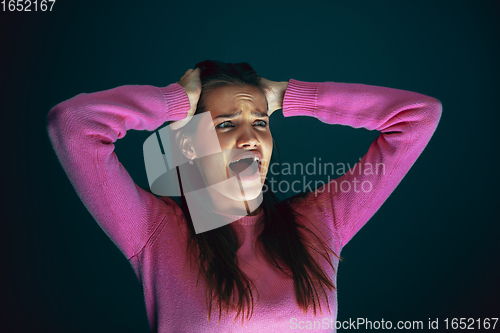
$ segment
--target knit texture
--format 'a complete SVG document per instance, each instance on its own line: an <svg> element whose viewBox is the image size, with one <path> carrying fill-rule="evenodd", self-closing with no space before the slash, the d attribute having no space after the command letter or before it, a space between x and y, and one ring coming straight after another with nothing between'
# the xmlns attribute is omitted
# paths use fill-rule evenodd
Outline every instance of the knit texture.
<svg viewBox="0 0 500 333"><path fill-rule="evenodd" d="M253 317L242 325L240 320L234 321L235 313L223 314L219 324L218 314L208 321L204 281L197 283L198 271L190 265L186 250L188 232L179 207L173 199L166 197L158 198L137 186L114 153L114 143L132 129L153 131L167 121L173 121L185 118L189 109L189 99L181 86L176 83L162 88L150 86L123 86L104 91L78 95L55 106L48 114L47 127L50 140L61 164L76 192L92 216L130 262L143 288L149 323L152 332L293 332L305 330L309 332L332 332L337 315L337 290L328 294L329 308L314 316L311 309L305 315L296 303L292 279L282 273L269 263L257 249L255 241L260 231L256 222L262 215L242 217L232 224L242 244L237 253L240 267L254 281L256 298ZM305 200L294 203L294 209L308 219L301 222L322 238L339 256L342 249L349 241L376 212L400 182L422 152L433 134L441 117L442 105L438 99L413 92L369 85L330 82L316 83L298 81L291 79L286 91L283 104L283 116L312 116L327 124L337 124L380 131L380 135L370 146L363 158L349 171L318 190L306 195ZM336 284L336 273L322 261L324 269ZM334 269L337 273L338 260L333 256Z"/></svg>

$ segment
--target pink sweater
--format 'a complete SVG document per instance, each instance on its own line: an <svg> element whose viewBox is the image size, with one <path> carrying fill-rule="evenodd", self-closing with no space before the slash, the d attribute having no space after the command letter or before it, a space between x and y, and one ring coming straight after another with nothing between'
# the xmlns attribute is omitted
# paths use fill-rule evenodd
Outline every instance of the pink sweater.
<svg viewBox="0 0 500 333"><path fill-rule="evenodd" d="M143 288L151 332L334 332L337 315L337 291L329 294L330 313L324 309L323 313L314 316L311 310L305 315L295 302L292 279L279 272L256 251L253 242L259 232L255 223L260 216L244 217L232 224L243 244L238 251L241 269L254 281L258 294L252 319L242 326L240 321L234 321L235 314L223 315L219 324L217 314L209 323L203 282L196 286L197 271L187 265L186 249L187 229L183 220L177 217L181 212L175 201L167 197L158 198L138 187L119 161L114 151L114 143L131 129L153 131L166 122L185 118L190 105L187 95L178 83L160 88L149 86L123 86L100 92L78 95L55 106L48 114L48 133L58 158L77 193L93 217L130 262ZM317 83L303 82L291 79L285 94L283 112L284 116L312 116L328 124L340 124L382 132L353 170L338 178L320 193L307 194L316 204L296 204L295 209L309 219L321 236L338 255L348 242L375 213L396 187L422 152L436 129L442 110L440 100L413 92L375 86L331 82ZM336 285L336 277L332 269L325 265L325 269ZM337 271L338 260L332 259Z"/></svg>

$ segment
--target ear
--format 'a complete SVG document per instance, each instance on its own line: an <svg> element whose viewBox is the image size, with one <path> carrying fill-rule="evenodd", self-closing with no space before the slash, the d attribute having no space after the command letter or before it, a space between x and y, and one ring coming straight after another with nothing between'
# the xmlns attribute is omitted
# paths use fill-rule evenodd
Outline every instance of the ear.
<svg viewBox="0 0 500 333"><path fill-rule="evenodd" d="M186 134L182 134L180 140L180 147L182 152L184 156L190 160L192 160L196 158L196 153L193 145L192 138L190 135Z"/></svg>

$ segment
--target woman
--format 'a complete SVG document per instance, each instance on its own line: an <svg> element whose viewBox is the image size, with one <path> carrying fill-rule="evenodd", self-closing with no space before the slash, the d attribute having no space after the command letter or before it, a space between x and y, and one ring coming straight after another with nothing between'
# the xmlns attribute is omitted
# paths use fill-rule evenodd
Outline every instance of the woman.
<svg viewBox="0 0 500 333"><path fill-rule="evenodd" d="M48 130L51 141L61 163L79 196L93 217L129 260L143 286L150 328L155 332L247 332L334 331L337 313L336 274L340 252L357 231L370 219L395 188L427 145L440 119L442 107L438 99L412 92L368 85L329 82L315 83L298 81L276 82L260 78L248 64L228 64L206 60L196 65L196 70L188 70L179 82L160 88L149 86L123 86L106 91L78 95L53 107L48 116ZM277 203L265 180L272 152L272 137L269 126L269 116L281 108L284 116L313 116L326 123L361 127L382 132L359 163L344 175L315 191ZM178 171L181 185L185 184L180 205L170 197L157 197L137 186L113 153L114 143L131 129L153 131L169 120L174 134L175 149L179 149L187 160ZM189 201L190 193L196 193L200 186L189 187L189 169L196 170L207 190L206 202L223 222L218 227L199 233L194 228L203 224L203 219L195 218ZM214 143L206 144L209 133L215 133L220 149L219 154L208 154ZM197 115L209 115L210 128L194 122ZM234 165L249 156L246 165ZM220 185L235 179L232 186ZM241 211L242 203L246 213L232 214Z"/></svg>

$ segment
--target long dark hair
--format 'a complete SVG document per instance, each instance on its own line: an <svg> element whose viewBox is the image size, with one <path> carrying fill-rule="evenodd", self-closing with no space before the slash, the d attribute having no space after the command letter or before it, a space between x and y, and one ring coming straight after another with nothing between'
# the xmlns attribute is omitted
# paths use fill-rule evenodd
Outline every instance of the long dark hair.
<svg viewBox="0 0 500 333"><path fill-rule="evenodd" d="M311 230L301 223L306 219L293 209L293 203L299 200L305 200L303 194L279 203L266 180L267 191L263 191L262 207L264 211L263 218L258 222L262 230L258 238L259 245L268 261L285 274L293 278L296 301L305 313L311 306L315 315L317 310L321 311L321 299L328 301L326 289L332 291L336 287L312 254L318 255L326 261L335 272L330 255L339 256ZM238 267L237 251L240 246L236 232L230 224L196 235L185 197L181 196L181 207L189 231L188 250L191 258L196 258L200 273L207 285L206 298L210 320L212 312L212 301L218 303L219 322L223 311L236 310L236 319L242 314L242 320L251 318L254 305L254 295L251 288L253 284L249 277ZM206 104L207 96L214 90L220 87L236 85L257 87L264 94L269 87L264 85L254 69L248 63L225 63L217 61L206 60L195 65L201 69L200 74L202 90L195 114L207 111Z"/></svg>

